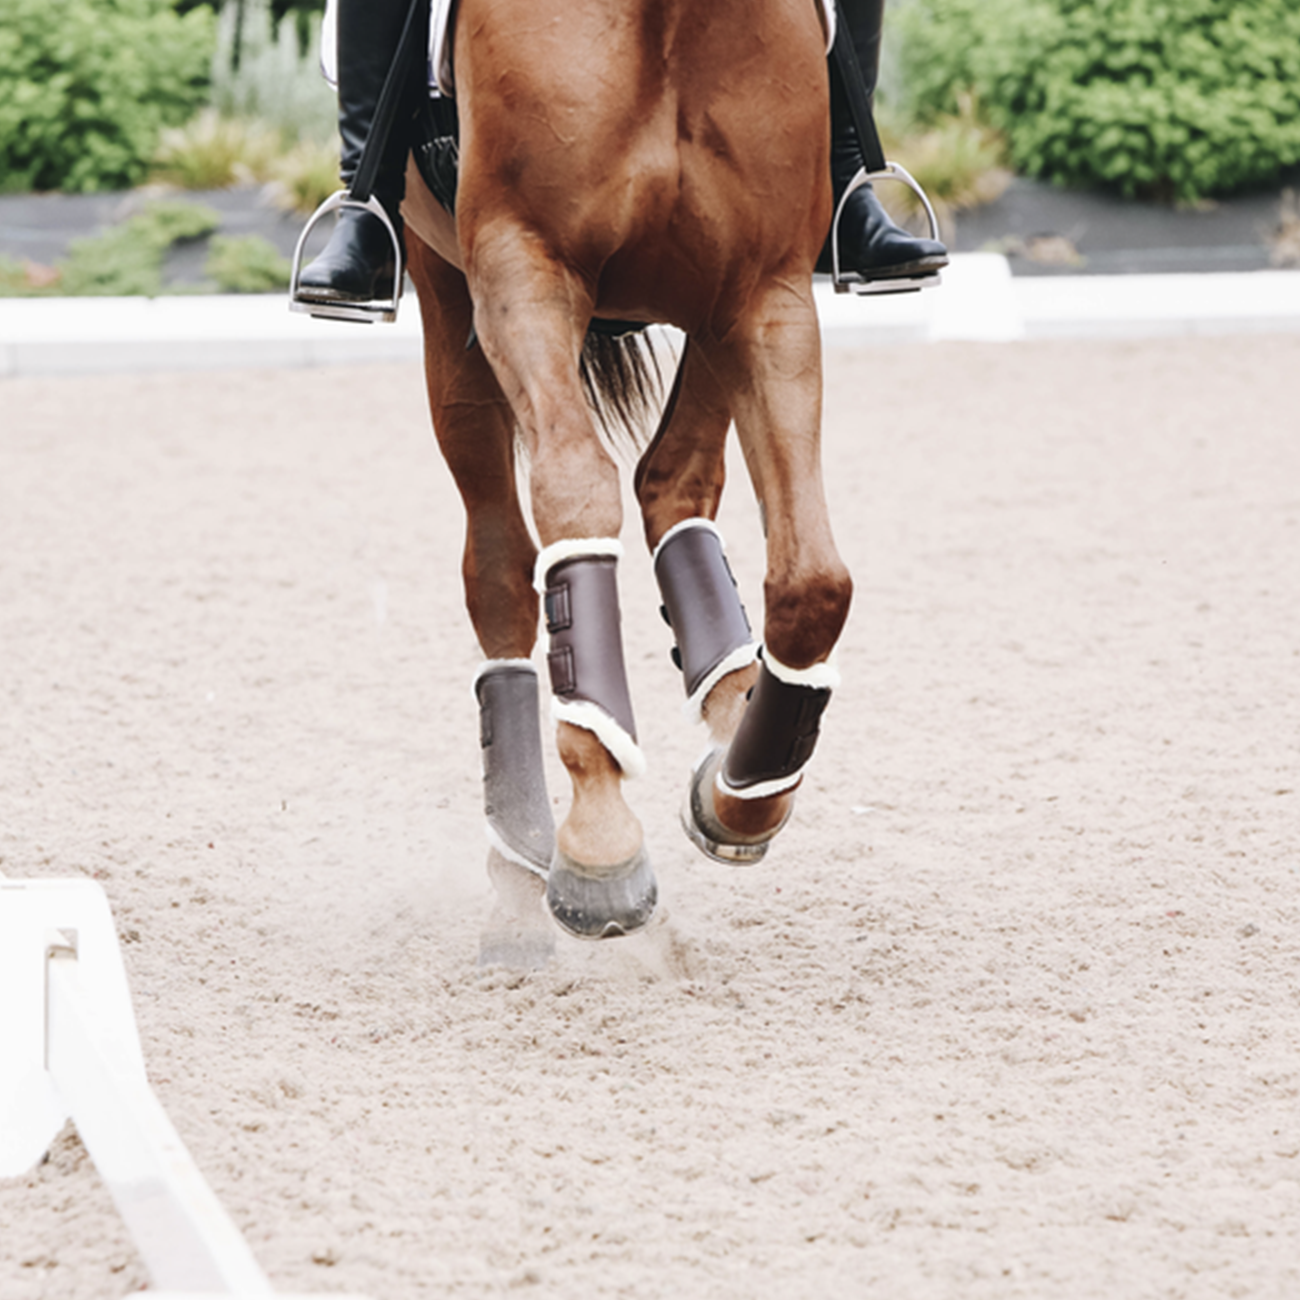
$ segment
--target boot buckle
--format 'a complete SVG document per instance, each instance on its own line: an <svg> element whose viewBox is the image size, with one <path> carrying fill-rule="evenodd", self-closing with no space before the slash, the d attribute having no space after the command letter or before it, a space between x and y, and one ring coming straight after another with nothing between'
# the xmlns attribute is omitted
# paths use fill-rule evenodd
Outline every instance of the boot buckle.
<svg viewBox="0 0 1300 1300"><path fill-rule="evenodd" d="M887 161L882 169L869 172L865 167L859 170L845 190L836 208L831 228L832 284L835 292L841 294L850 292L861 295L913 292L941 283L938 270L927 271L912 275L865 281L854 272L841 273L838 234L841 215L850 196L857 190L875 180L897 180L908 186L918 197L927 215L931 239L940 239L939 223L934 209L924 189L901 164Z"/></svg>
<svg viewBox="0 0 1300 1300"><path fill-rule="evenodd" d="M369 323L374 321L395 322L403 287L404 273L401 241L391 219L381 203L372 196L365 199L355 198L348 190L340 190L326 199L309 218L298 239L293 258L289 296L290 311L306 313L318 318L348 320ZM355 208L369 212L383 222L393 244L395 268L392 293L367 302L344 302L315 298L300 288L300 277L303 265L306 242L311 231L328 214L344 208Z"/></svg>

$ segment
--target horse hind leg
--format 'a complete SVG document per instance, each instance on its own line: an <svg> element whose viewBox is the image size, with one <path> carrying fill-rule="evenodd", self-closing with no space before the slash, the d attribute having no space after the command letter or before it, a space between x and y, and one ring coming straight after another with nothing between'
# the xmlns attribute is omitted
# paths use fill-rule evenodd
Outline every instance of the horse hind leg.
<svg viewBox="0 0 1300 1300"><path fill-rule="evenodd" d="M847 615L852 583L832 541L820 470L820 343L810 294L772 293L763 311L708 350L710 363L722 387L731 394L739 434L763 513L768 535L763 654L757 677L731 741L711 751L693 773L683 821L689 835L709 856L732 862L757 862L791 815L795 793L819 736L820 720L839 676L827 661Z"/></svg>
<svg viewBox="0 0 1300 1300"><path fill-rule="evenodd" d="M781 791L778 797L727 796L718 784L732 741L748 711L751 733L758 718L767 719L762 738L732 750L739 771L746 771L778 748L783 754L782 771L802 765L785 752L795 739L773 720L772 695L771 671L760 677L759 653L714 520L725 481L725 441L731 419L731 406L695 345L688 344L662 424L637 470L636 487L666 619L677 639L671 654L682 673L688 717L707 723L712 746L692 774L680 820L689 839L711 859L733 865L758 862L791 811L791 799ZM807 749L812 712L794 726ZM741 751L752 755L745 764L738 762ZM760 698L751 711L749 706L757 688Z"/></svg>
<svg viewBox="0 0 1300 1300"><path fill-rule="evenodd" d="M530 660L488 660L474 678L474 694L479 707L485 814L489 841L499 857L543 878L554 856L555 830L542 762L538 674Z"/></svg>

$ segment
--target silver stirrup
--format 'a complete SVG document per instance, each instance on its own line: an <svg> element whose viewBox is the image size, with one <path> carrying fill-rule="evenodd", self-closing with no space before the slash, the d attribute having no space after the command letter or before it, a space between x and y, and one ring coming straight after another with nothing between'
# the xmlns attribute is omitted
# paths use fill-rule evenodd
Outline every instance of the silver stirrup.
<svg viewBox="0 0 1300 1300"><path fill-rule="evenodd" d="M905 276L865 280L856 272L842 273L840 269L838 232L841 215L850 196L857 190L874 180L891 179L903 182L918 196L926 212L930 227L930 238L940 239L939 221L928 197L918 182L902 165L895 162L887 162L882 170L871 172L861 168L844 192L836 208L831 231L832 283L836 293L881 294L912 292L939 284L941 277L938 269Z"/></svg>
<svg viewBox="0 0 1300 1300"><path fill-rule="evenodd" d="M401 242L391 220L380 202L372 196L365 200L353 198L348 190L340 190L325 200L310 217L299 236L293 257L289 306L291 311L307 313L315 317L356 321L367 323L374 321L395 322L402 292L404 275ZM392 295L367 302L347 302L315 298L304 294L299 283L306 241L310 233L323 217L346 206L370 212L382 221L393 244L395 269Z"/></svg>

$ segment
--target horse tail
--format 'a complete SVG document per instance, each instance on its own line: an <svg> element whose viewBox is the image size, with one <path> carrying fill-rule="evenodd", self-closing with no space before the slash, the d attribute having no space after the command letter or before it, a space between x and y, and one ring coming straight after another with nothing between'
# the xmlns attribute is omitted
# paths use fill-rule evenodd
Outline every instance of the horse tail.
<svg viewBox="0 0 1300 1300"><path fill-rule="evenodd" d="M581 356L580 375L586 397L605 436L617 451L637 457L648 445L663 398L663 377L655 347L643 328L625 327L619 333L597 326L587 332Z"/></svg>

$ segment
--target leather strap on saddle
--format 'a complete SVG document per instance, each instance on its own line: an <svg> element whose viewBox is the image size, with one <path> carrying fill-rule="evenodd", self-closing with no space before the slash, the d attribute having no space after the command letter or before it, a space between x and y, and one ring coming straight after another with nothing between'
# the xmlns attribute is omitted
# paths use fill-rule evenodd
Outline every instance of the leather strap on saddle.
<svg viewBox="0 0 1300 1300"><path fill-rule="evenodd" d="M542 596L550 643L548 662L553 696L552 717L593 732L629 778L643 774L646 762L639 747L624 662L617 584L617 563L623 549L616 539L587 539L564 540L546 547L538 557L535 583Z"/></svg>
<svg viewBox="0 0 1300 1300"><path fill-rule="evenodd" d="M697 720L710 690L727 674L749 665L759 652L725 554L722 536L711 520L694 517L676 524L660 541L653 554L653 567L663 600L662 613L678 640L672 655L683 676L689 714Z"/></svg>
<svg viewBox="0 0 1300 1300"><path fill-rule="evenodd" d="M802 770L813 753L819 733L820 718L839 679L838 671L826 663L803 670L789 669L765 653L758 680L719 774L719 782L724 792L740 798L763 798L792 789L801 780Z"/></svg>

